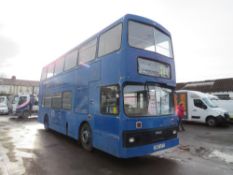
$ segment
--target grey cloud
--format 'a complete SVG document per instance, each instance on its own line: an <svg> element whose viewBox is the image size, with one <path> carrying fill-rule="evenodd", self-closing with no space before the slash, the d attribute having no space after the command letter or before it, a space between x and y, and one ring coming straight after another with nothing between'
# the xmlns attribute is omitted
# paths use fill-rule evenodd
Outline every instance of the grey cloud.
<svg viewBox="0 0 233 175"><path fill-rule="evenodd" d="M15 42L8 38L3 36L0 36L0 66L5 64L9 58L10 59L12 57L16 56L19 52L19 48L17 44Z"/></svg>

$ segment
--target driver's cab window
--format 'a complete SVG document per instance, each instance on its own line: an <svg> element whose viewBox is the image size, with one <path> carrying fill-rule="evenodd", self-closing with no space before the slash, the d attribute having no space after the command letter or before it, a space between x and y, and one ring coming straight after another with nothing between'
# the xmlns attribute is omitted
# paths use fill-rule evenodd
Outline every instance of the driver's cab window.
<svg viewBox="0 0 233 175"><path fill-rule="evenodd" d="M198 99L194 99L194 106L202 109L206 109L207 107L203 102L202 100Z"/></svg>
<svg viewBox="0 0 233 175"><path fill-rule="evenodd" d="M101 87L101 113L103 114L107 114L118 115L119 113L119 86L117 85L110 85L112 86L107 86Z"/></svg>

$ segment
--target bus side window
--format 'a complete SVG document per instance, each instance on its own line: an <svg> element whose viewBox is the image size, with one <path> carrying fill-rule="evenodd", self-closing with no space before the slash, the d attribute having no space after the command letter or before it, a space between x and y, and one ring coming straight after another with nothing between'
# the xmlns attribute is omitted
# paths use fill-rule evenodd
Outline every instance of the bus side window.
<svg viewBox="0 0 233 175"><path fill-rule="evenodd" d="M71 110L72 108L72 95L70 91L65 91L67 92L63 92L62 99L62 108L66 110Z"/></svg>
<svg viewBox="0 0 233 175"><path fill-rule="evenodd" d="M42 107L45 107L50 108L51 106L51 96L47 95L43 97L43 102Z"/></svg>
<svg viewBox="0 0 233 175"><path fill-rule="evenodd" d="M82 46L81 47L79 51L79 64L83 64L88 62L94 59L95 58L96 50L97 42L97 38L94 39L86 43Z"/></svg>
<svg viewBox="0 0 233 175"><path fill-rule="evenodd" d="M101 104L100 109L102 114L107 114L118 115L119 113L119 86L115 85L111 85L113 86L109 86L101 87Z"/></svg>
<svg viewBox="0 0 233 175"><path fill-rule="evenodd" d="M47 70L47 78L49 78L53 76L54 74L54 64L50 64Z"/></svg>
<svg viewBox="0 0 233 175"><path fill-rule="evenodd" d="M113 52L117 50L121 47L121 38L122 28L122 24L119 24L101 35L100 38L99 44L98 57L100 57L108 54Z"/></svg>
<svg viewBox="0 0 233 175"><path fill-rule="evenodd" d="M57 93L53 95L52 98L52 108L56 109L60 109L62 106L62 100L61 102L62 98L60 97L62 97L61 93Z"/></svg>
<svg viewBox="0 0 233 175"><path fill-rule="evenodd" d="M64 70L68 70L76 66L77 64L78 50L75 50L71 52L65 56Z"/></svg>
<svg viewBox="0 0 233 175"><path fill-rule="evenodd" d="M64 57L59 58L55 63L54 74L55 75L56 75L62 72L63 72L64 62L65 61Z"/></svg>
<svg viewBox="0 0 233 175"><path fill-rule="evenodd" d="M41 80L45 80L47 76L47 67L44 67L42 71L41 78Z"/></svg>

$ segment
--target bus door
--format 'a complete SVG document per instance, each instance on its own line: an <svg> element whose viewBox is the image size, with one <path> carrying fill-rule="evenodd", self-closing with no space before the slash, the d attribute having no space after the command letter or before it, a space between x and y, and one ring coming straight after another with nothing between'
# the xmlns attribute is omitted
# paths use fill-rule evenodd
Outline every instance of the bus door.
<svg viewBox="0 0 233 175"><path fill-rule="evenodd" d="M89 83L89 108L88 112L89 110L88 117L89 119L94 117L95 113L96 115L96 110L98 109L99 97L98 99L99 94L97 92L98 87L97 86L95 83Z"/></svg>
<svg viewBox="0 0 233 175"><path fill-rule="evenodd" d="M89 100L91 101L93 96L94 98L95 96L96 101L94 101L95 105L94 104L90 105L90 109L89 113L94 112L95 116L94 115L95 139L95 143L94 143L97 148L100 148L108 152L113 152L117 153L118 149L117 151L119 140L119 126L120 122L119 113L119 85L110 85L108 86L98 86L97 88L91 87L90 90L90 96Z"/></svg>

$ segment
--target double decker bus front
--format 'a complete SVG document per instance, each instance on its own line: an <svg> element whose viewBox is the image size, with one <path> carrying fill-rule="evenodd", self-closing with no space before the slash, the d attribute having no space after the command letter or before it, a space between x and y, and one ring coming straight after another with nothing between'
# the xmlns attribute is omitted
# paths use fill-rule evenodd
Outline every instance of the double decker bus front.
<svg viewBox="0 0 233 175"><path fill-rule="evenodd" d="M122 142L123 148L121 151L121 157L130 157L148 154L165 149L173 147L179 144L179 141L177 137L177 120L174 109L174 90L176 85L175 80L175 72L172 46L170 34L163 27L156 25L150 21L144 20L140 22L134 19L128 19L127 23L128 27L127 40L128 38L128 52L126 58L126 64L128 67L125 80L122 84L123 107L122 108L123 117Z"/></svg>

